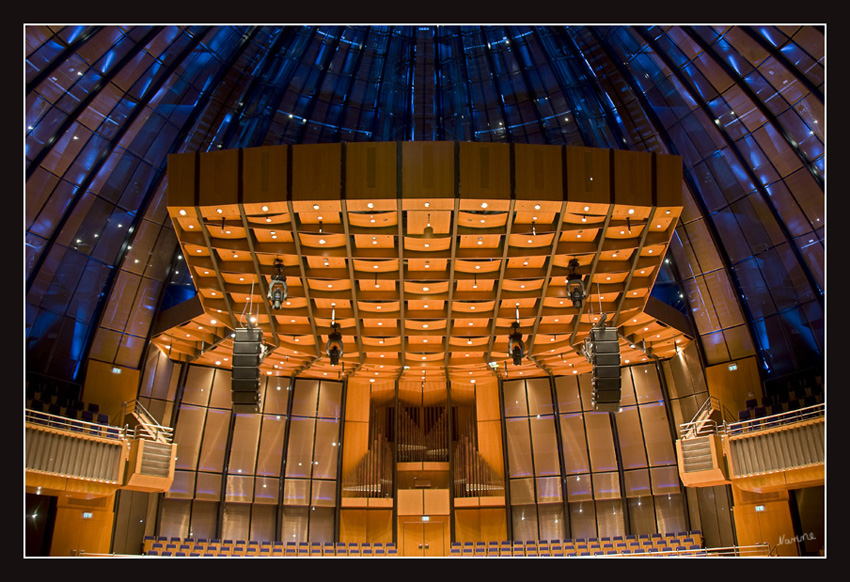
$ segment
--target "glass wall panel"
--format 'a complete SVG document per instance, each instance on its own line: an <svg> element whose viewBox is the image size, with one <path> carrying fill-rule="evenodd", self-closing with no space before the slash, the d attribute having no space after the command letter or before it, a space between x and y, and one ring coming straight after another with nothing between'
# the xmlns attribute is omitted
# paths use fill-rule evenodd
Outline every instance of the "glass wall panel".
<svg viewBox="0 0 850 582"><path fill-rule="evenodd" d="M254 474L259 440L259 434L262 416L253 414L235 414L229 454L228 473L233 474Z"/></svg>
<svg viewBox="0 0 850 582"><path fill-rule="evenodd" d="M580 414L568 414L560 416L563 456L564 454L564 469L567 475L589 473L590 469L588 447L584 421L584 416Z"/></svg>
<svg viewBox="0 0 850 582"><path fill-rule="evenodd" d="M247 503L226 503L224 507L221 532L221 539L224 540L239 541L237 540L248 541L250 534L251 512L251 504Z"/></svg>

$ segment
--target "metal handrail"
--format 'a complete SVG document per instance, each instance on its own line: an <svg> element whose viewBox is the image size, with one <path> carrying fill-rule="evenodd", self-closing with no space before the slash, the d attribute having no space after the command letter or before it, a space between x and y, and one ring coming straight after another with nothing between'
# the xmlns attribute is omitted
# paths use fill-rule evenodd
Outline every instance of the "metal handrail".
<svg viewBox="0 0 850 582"><path fill-rule="evenodd" d="M680 424L680 439L683 440L716 434L722 433L716 421L709 419L704 420Z"/></svg>
<svg viewBox="0 0 850 582"><path fill-rule="evenodd" d="M709 396L698 409L690 423L684 423L680 425L680 435L682 439L691 438L698 436L703 436L704 431L703 427L707 425L712 428L716 423L709 419L711 411L719 409L719 401L716 397Z"/></svg>
<svg viewBox="0 0 850 582"><path fill-rule="evenodd" d="M820 403L815 405L796 410L781 413L774 415L732 423L725 426L725 431L728 436L733 436L758 430L762 430L797 422L823 417L825 414L825 403Z"/></svg>
<svg viewBox="0 0 850 582"><path fill-rule="evenodd" d="M34 410L30 409L25 409L25 421L30 423L63 430L80 434L118 440L127 438L125 429L115 426L79 420Z"/></svg>
<svg viewBox="0 0 850 582"><path fill-rule="evenodd" d="M775 548L771 548L768 543L762 542L753 545L745 546L735 546L681 550L666 549L659 549L658 551L646 552L637 554L633 553L627 554L607 554L603 557L620 557L624 558L643 557L759 557L776 556Z"/></svg>
<svg viewBox="0 0 850 582"><path fill-rule="evenodd" d="M129 430L138 438L145 440L153 440L158 442L171 443L173 438L173 428L164 426L158 423L151 413L137 400L122 402L124 416L135 413L136 418L139 420L137 427L141 427L146 430L138 431L125 426Z"/></svg>
<svg viewBox="0 0 850 582"><path fill-rule="evenodd" d="M717 398L709 396L703 403L697 411L693 417L692 422L696 422L698 418L708 410L716 409L715 403L719 402Z"/></svg>
<svg viewBox="0 0 850 582"><path fill-rule="evenodd" d="M699 421L680 424L680 439L685 439L718 434L733 436L752 432L756 430L763 430L798 422L819 418L825 416L825 403L820 403L809 407L758 418L730 423L725 422L718 424L712 420Z"/></svg>

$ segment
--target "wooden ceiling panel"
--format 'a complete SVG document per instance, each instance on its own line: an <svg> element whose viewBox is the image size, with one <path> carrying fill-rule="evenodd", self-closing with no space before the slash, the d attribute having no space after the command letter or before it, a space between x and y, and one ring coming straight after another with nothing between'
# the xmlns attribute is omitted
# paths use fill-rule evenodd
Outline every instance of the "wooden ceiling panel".
<svg viewBox="0 0 850 582"><path fill-rule="evenodd" d="M457 381L469 386L472 380L589 372L579 344L603 311L618 327L632 358L673 353L692 339L642 312L681 212L681 177L657 179L658 193L646 176L666 168L675 173L677 157L622 155L606 150L553 146L516 146L513 157L508 144L403 143L251 147L239 155L205 156L197 167L194 155L170 156L169 213L198 291L204 318L159 334L152 341L174 359L227 368L230 331L250 314L256 317L272 350L260 368L264 374L363 379L372 385L392 379L420 382L423 371L430 381ZM332 320L341 325L345 345L344 368L331 366L323 353ZM507 336L517 317L530 353L521 366L513 366L507 354ZM588 295L579 309L567 297L567 276L575 258ZM265 297L280 259L289 295L277 311ZM233 163L241 163L242 195ZM200 207L191 192L203 189ZM662 207L652 208L652 199L665 200ZM627 346L637 340L641 349Z"/></svg>

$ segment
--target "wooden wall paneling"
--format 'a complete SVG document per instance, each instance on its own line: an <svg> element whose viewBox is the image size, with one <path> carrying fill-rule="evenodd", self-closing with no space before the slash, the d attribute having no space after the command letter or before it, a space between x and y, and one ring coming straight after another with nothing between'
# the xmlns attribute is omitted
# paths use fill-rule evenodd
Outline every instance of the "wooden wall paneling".
<svg viewBox="0 0 850 582"><path fill-rule="evenodd" d="M622 205L630 205L650 207L653 201L652 186L652 155L644 152L636 152L625 150L613 150L614 170L614 188L615 204Z"/></svg>
<svg viewBox="0 0 850 582"><path fill-rule="evenodd" d="M172 207L184 207L188 208L196 206L195 197L195 183L198 178L196 174L196 153L183 153L181 154L169 154L167 165L168 182L167 187L167 206Z"/></svg>
<svg viewBox="0 0 850 582"><path fill-rule="evenodd" d="M482 538L482 526L481 511L479 508L459 509L456 508L454 512L455 541L463 543L464 542L487 541Z"/></svg>
<svg viewBox="0 0 850 582"><path fill-rule="evenodd" d="M288 151L285 145L245 148L243 152L243 204L265 203L286 200L287 193L288 166L287 161Z"/></svg>
<svg viewBox="0 0 850 582"><path fill-rule="evenodd" d="M455 192L455 155L453 142L402 142L401 166L402 178L402 198L454 198Z"/></svg>
<svg viewBox="0 0 850 582"><path fill-rule="evenodd" d="M654 154L656 188L655 193L655 205L663 210L667 207L674 207L674 211L678 214L683 204L683 175L682 158L678 156L665 154Z"/></svg>
<svg viewBox="0 0 850 582"><path fill-rule="evenodd" d="M593 204L611 204L610 156L608 151L599 149L573 146L566 146L565 151L567 182L567 200L586 202Z"/></svg>
<svg viewBox="0 0 850 582"><path fill-rule="evenodd" d="M391 543L393 540L393 515L391 509L370 509L366 511L367 517L367 533L365 541L372 543Z"/></svg>
<svg viewBox="0 0 850 582"><path fill-rule="evenodd" d="M292 190L291 194L293 200L339 200L341 196L341 174L342 148L341 144L300 144L292 147Z"/></svg>
<svg viewBox="0 0 850 582"><path fill-rule="evenodd" d="M500 478L504 479L505 475L504 470L504 456L502 444L502 434L500 421L496 420L490 421L480 421L477 423L478 431L478 451L482 458L490 468L494 470Z"/></svg>
<svg viewBox="0 0 850 582"><path fill-rule="evenodd" d="M369 426L368 422L353 421L345 421L344 430L344 438L342 464L342 473L340 477L343 479L355 469L362 458L368 453L369 439Z"/></svg>
<svg viewBox="0 0 850 582"><path fill-rule="evenodd" d="M425 489L423 497L424 509L425 515L450 515L450 498L448 489Z"/></svg>
<svg viewBox="0 0 850 582"><path fill-rule="evenodd" d="M746 400L761 397L761 386L755 357L743 359L707 367L705 371L709 394L719 400L721 405L729 409L735 416L737 421L737 412L746 408ZM734 365L735 369L730 369L730 365Z"/></svg>
<svg viewBox="0 0 850 582"><path fill-rule="evenodd" d="M423 515L424 511L424 498L422 490L398 490L397 494L398 512L398 516Z"/></svg>
<svg viewBox="0 0 850 582"><path fill-rule="evenodd" d="M510 161L510 148L509 144L487 143L477 143L461 142L460 147L460 194L462 198L503 200L511 198L510 175L511 168Z"/></svg>
<svg viewBox="0 0 850 582"><path fill-rule="evenodd" d="M66 556L86 554L109 554L114 514L114 495L89 499L75 498L62 494L58 499L50 552L50 556Z"/></svg>
<svg viewBox="0 0 850 582"><path fill-rule="evenodd" d="M339 536L339 541L344 543L359 542L366 540L368 528L368 518L369 510L365 509L340 509Z"/></svg>
<svg viewBox="0 0 850 582"><path fill-rule="evenodd" d="M500 420L501 414L499 399L498 386L495 382L491 383L485 383L483 382L476 384L475 396L476 400L476 414L479 421L492 420Z"/></svg>
<svg viewBox="0 0 850 582"><path fill-rule="evenodd" d="M397 182L397 144L393 142L374 143L367 142L345 144L345 167L346 199L364 199L368 200L383 199L396 199L398 187Z"/></svg>
<svg viewBox="0 0 850 582"><path fill-rule="evenodd" d="M239 150L234 150L209 151L200 157L199 195L198 206L206 206L225 205L238 203L239 179Z"/></svg>
<svg viewBox="0 0 850 582"><path fill-rule="evenodd" d="M517 199L528 200L562 200L564 192L563 187L563 156L561 148L547 145L514 144L515 170L515 189Z"/></svg>
<svg viewBox="0 0 850 582"><path fill-rule="evenodd" d="M135 400L137 394L139 379L139 370L133 369L95 360L88 360L82 396L85 403L97 403L102 411L113 415L118 411L122 410L122 403ZM116 420L110 416L110 422Z"/></svg>
<svg viewBox="0 0 850 582"><path fill-rule="evenodd" d="M775 547L779 556L799 556L790 509L787 491L780 491L762 495L744 491L733 485L732 489L734 502L733 513L738 545L744 546L767 542L771 547Z"/></svg>

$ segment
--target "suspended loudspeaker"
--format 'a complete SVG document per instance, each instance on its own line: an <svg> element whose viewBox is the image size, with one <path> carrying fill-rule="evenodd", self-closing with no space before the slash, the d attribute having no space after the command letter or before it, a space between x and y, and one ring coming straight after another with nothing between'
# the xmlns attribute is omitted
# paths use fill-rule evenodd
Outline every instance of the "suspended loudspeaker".
<svg viewBox="0 0 850 582"><path fill-rule="evenodd" d="M262 360L263 347L262 342L262 330L258 328L240 328L235 330L235 335L233 343L231 388L232 400L232 408L234 413L260 413L260 377L259 366Z"/></svg>
<svg viewBox="0 0 850 582"><path fill-rule="evenodd" d="M620 410L621 389L619 341L616 328L595 327L590 330L590 340L587 345L592 366L592 406L595 411L608 412L616 412Z"/></svg>

